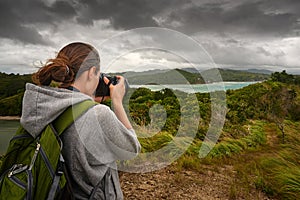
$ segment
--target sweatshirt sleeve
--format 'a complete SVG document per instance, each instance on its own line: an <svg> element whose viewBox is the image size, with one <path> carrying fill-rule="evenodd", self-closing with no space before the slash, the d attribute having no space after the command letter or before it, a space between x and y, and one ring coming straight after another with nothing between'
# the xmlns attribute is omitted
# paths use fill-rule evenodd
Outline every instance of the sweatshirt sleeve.
<svg viewBox="0 0 300 200"><path fill-rule="evenodd" d="M131 159L136 156L140 151L141 147L134 130L132 129L127 129L118 119L113 111L108 107L103 105L95 106L97 119L100 126L99 126L102 130L106 147L110 150L114 159L119 160L126 160Z"/></svg>

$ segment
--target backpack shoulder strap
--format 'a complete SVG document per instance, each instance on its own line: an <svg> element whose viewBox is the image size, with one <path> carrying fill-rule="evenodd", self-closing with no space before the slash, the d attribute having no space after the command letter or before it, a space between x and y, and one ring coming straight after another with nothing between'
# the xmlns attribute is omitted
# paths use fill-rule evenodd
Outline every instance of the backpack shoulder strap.
<svg viewBox="0 0 300 200"><path fill-rule="evenodd" d="M59 117L55 119L52 123L56 130L58 135L61 135L75 120L81 116L91 108L96 105L98 104L98 103L91 100L88 100L72 105L65 110Z"/></svg>
<svg viewBox="0 0 300 200"><path fill-rule="evenodd" d="M73 122L94 106L99 104L91 100L87 100L82 102L72 105L69 107L58 117L49 125L51 125L55 127L55 132L56 136L60 136ZM67 171L65 168L65 162L62 155L60 154L59 158L59 162L56 171L55 177L54 177L52 185L48 194L48 196L47 200L53 200L55 196L58 185L62 174L66 173ZM61 142L60 138L59 141Z"/></svg>

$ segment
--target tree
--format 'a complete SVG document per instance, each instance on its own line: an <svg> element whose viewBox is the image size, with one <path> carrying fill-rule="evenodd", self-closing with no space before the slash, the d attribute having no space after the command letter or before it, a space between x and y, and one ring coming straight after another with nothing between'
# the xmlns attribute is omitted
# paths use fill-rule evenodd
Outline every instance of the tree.
<svg viewBox="0 0 300 200"><path fill-rule="evenodd" d="M282 134L282 142L285 143L285 138L284 121L289 115L289 113L291 109L295 104L295 100L297 96L297 95L296 91L292 89L288 89L287 87L281 86L280 88L273 92L268 94L268 98L270 101L268 115L269 120L274 122L275 123Z"/></svg>
<svg viewBox="0 0 300 200"><path fill-rule="evenodd" d="M272 73L271 76L271 80L274 81L285 83L295 83L295 79L293 75L289 74L286 73L286 70L283 70L281 73L277 72Z"/></svg>

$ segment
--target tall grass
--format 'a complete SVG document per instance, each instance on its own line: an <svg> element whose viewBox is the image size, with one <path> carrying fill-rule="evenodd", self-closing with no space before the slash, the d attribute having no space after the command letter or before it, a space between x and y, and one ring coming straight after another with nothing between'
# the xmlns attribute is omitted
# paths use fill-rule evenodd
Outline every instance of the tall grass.
<svg viewBox="0 0 300 200"><path fill-rule="evenodd" d="M300 132L300 123L298 122L294 123L287 121L285 123L285 127L287 134L287 139L285 143L278 146L277 151L272 157L261 158L259 165L260 169L261 176L262 182L261 180L260 188L266 191L269 195L278 196L285 199L300 199L300 154L299 156L300 148L300 138L299 140Z"/></svg>
<svg viewBox="0 0 300 200"><path fill-rule="evenodd" d="M225 139L217 144L216 145L211 151L209 155L209 157L224 157L239 153L248 149L254 149L258 146L266 143L266 135L263 130L264 122L257 122L256 124L252 126L250 130L250 134L248 136L238 139L225 138Z"/></svg>
<svg viewBox="0 0 300 200"><path fill-rule="evenodd" d="M257 184L258 187L267 193L272 196L277 196L281 197L285 199L300 199L300 166L290 162L287 162L283 157L279 157L275 158L267 158L262 160L260 164L261 178L263 180L260 180L261 184Z"/></svg>
<svg viewBox="0 0 300 200"><path fill-rule="evenodd" d="M300 122L295 122L285 121L286 140L284 144L280 142L280 135L275 124L259 121L255 121L250 130L250 135L239 139L225 138L214 146L208 157L203 160L196 157L198 151L203 144L202 141L195 141L184 156L177 161L178 168L182 168L195 169L202 172L201 164L208 164L213 166L227 162L231 162L235 167L237 174L234 180L239 181L233 181L229 191L232 198L237 197L242 190L249 191L255 187L269 196L281 199L289 199L293 200L300 199ZM273 141L266 141L268 137Z"/></svg>

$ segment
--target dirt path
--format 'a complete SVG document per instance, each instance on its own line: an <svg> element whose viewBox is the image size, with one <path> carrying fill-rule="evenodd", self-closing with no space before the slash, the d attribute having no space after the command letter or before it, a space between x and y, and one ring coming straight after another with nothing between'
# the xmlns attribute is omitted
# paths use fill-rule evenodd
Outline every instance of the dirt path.
<svg viewBox="0 0 300 200"><path fill-rule="evenodd" d="M141 199L146 200L151 199L196 199L203 200L236 199L246 199L253 200L253 199L270 200L264 194L256 190L254 186L245 186L237 187L236 181L236 173L231 166L219 166L221 167L204 166L201 171L189 170L179 170L171 166L154 172L141 174L120 173L121 186L124 194L125 199Z"/></svg>

